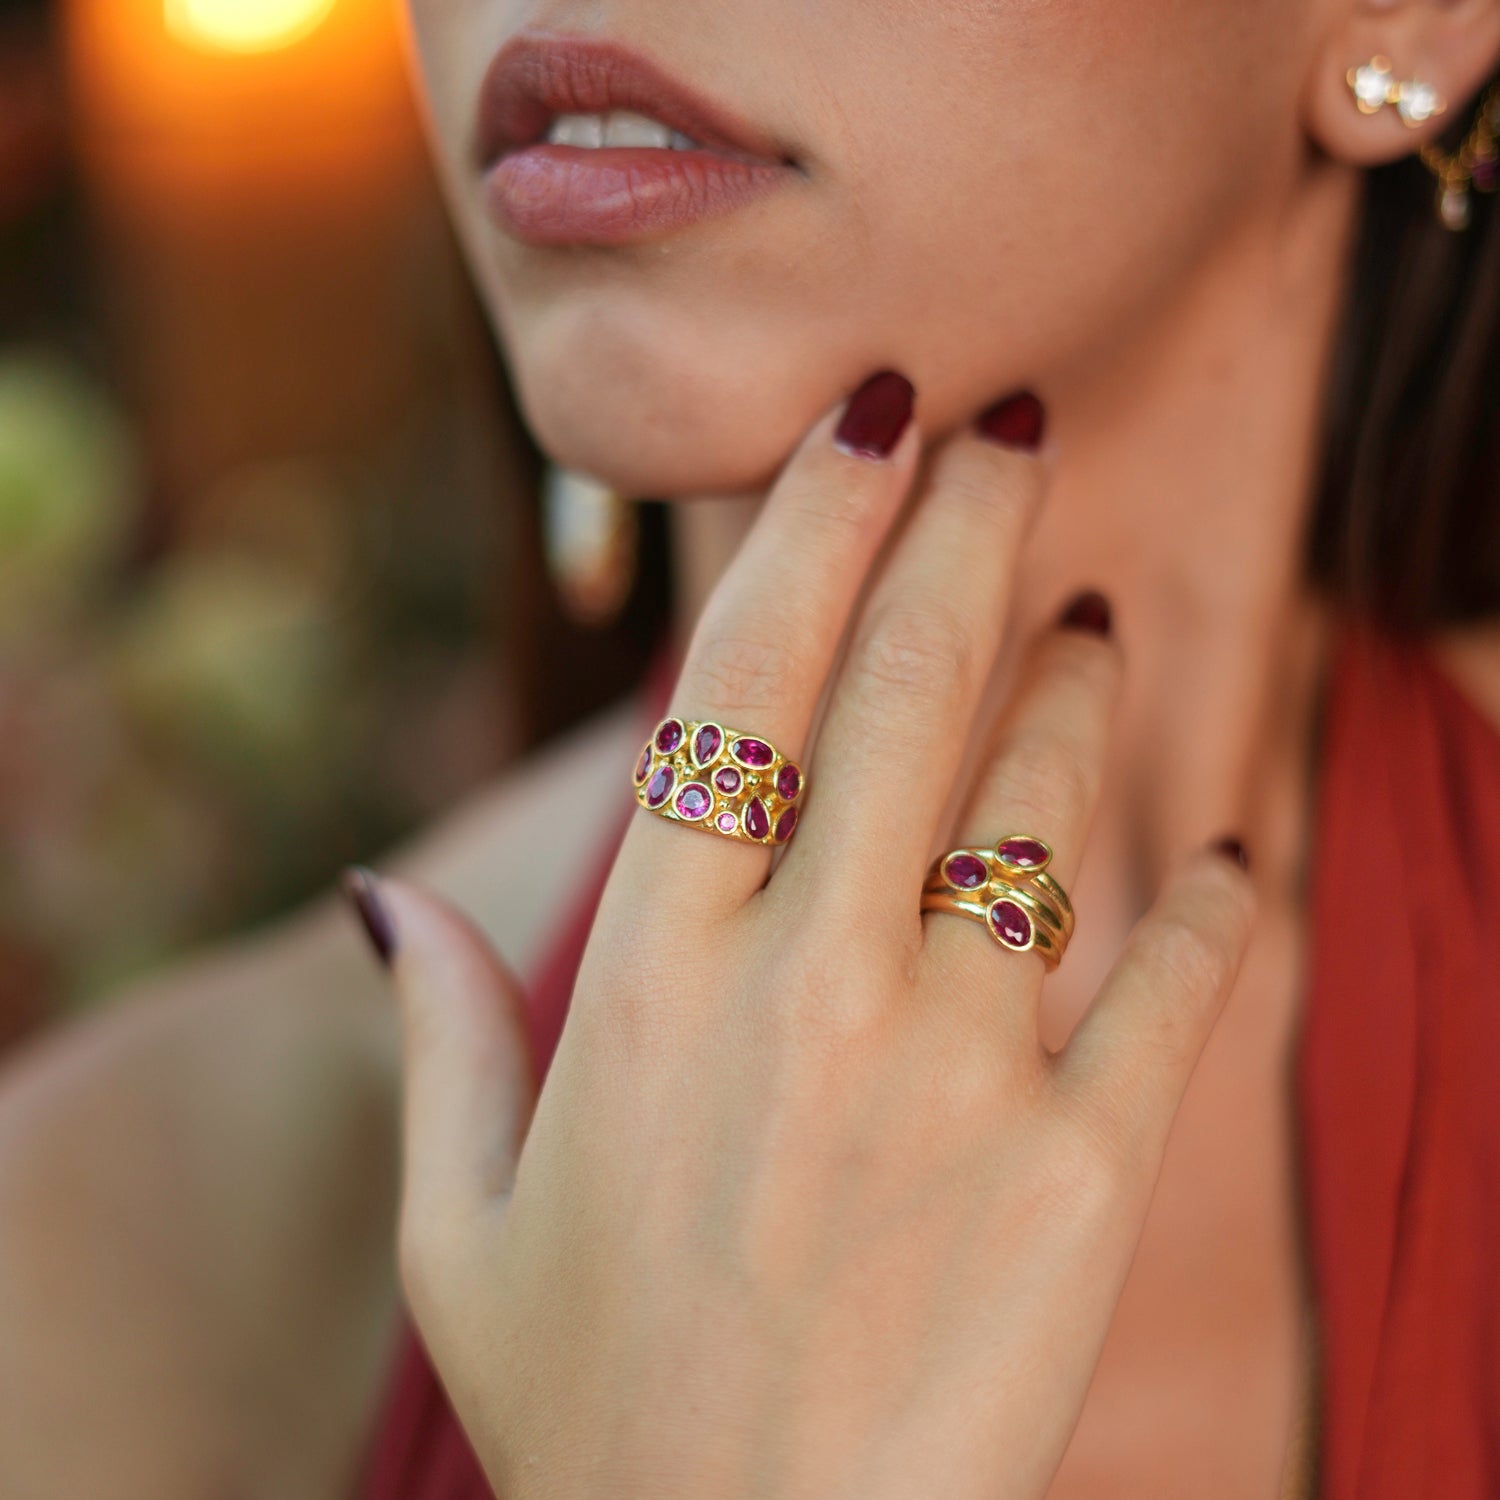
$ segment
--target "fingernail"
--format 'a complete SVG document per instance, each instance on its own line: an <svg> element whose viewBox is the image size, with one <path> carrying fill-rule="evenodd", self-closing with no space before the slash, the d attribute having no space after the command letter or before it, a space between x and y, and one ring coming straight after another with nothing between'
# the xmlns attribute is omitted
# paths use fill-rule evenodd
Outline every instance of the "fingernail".
<svg viewBox="0 0 1500 1500"><path fill-rule="evenodd" d="M365 866L350 866L342 874L339 884L342 893L350 903L382 965L389 968L397 947L396 930L388 908L380 894L378 878Z"/></svg>
<svg viewBox="0 0 1500 1500"><path fill-rule="evenodd" d="M913 416L915 392L911 382L897 372L885 371L872 376L850 398L834 439L836 446L854 456L878 460L886 459L898 444Z"/></svg>
<svg viewBox="0 0 1500 1500"><path fill-rule="evenodd" d="M1250 864L1248 853L1244 845L1238 838L1228 836L1218 839L1212 846L1215 851L1239 864L1242 869L1248 871Z"/></svg>
<svg viewBox="0 0 1500 1500"><path fill-rule="evenodd" d="M1029 390L1013 395L991 407L978 418L976 426L982 435L998 443L1031 451L1040 445L1045 425L1045 409L1039 398Z"/></svg>
<svg viewBox="0 0 1500 1500"><path fill-rule="evenodd" d="M1101 593L1095 590L1087 590L1078 594L1065 608L1058 619L1059 628L1089 632L1108 638L1112 631L1112 610L1108 599Z"/></svg>

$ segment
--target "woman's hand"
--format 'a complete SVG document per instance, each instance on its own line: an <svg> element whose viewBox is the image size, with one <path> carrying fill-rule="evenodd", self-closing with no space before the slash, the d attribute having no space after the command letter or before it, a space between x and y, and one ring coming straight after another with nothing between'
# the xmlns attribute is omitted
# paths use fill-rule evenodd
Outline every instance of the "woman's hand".
<svg viewBox="0 0 1500 1500"><path fill-rule="evenodd" d="M631 826L597 918L560 1046L533 1118L515 985L471 928L408 885L384 884L409 1038L402 1271L416 1321L491 1481L506 1500L648 1497L901 1500L1043 1496L1073 1430L1142 1226L1172 1118L1238 967L1252 917L1252 886L1235 861L1209 850L1183 858L1063 1050L1050 1054L1037 1037L1042 958L1003 951L976 922L918 909L933 852L1022 830L1049 840L1065 887L1078 869L1122 663L1111 639L1075 628L1043 632L952 837L942 825L1004 628L1018 553L1044 488L1044 459L970 433L935 451L900 534L883 553L842 653L845 629L918 470L919 435L841 446L836 413L816 427L784 472L699 623L670 710L758 734L797 757L827 687L801 827L773 870L772 851L686 829L642 811Z"/></svg>

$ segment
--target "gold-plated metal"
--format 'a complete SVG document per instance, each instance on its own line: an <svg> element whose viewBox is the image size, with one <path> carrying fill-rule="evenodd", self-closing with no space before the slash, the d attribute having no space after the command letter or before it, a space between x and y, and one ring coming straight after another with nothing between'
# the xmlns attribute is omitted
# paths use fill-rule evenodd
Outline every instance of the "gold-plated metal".
<svg viewBox="0 0 1500 1500"><path fill-rule="evenodd" d="M659 723L637 759L633 780L638 804L659 816L739 842L777 846L793 837L807 793L806 779L799 765L759 736L714 722L670 717Z"/></svg>
<svg viewBox="0 0 1500 1500"><path fill-rule="evenodd" d="M1058 966L1076 925L1075 912L1065 891L1048 870L1053 855L1050 846L1031 835L1012 834L996 840L994 847L952 849L935 859L924 881L921 899L922 911L944 911L978 921L1001 947L1013 952L1038 951L1049 970Z"/></svg>

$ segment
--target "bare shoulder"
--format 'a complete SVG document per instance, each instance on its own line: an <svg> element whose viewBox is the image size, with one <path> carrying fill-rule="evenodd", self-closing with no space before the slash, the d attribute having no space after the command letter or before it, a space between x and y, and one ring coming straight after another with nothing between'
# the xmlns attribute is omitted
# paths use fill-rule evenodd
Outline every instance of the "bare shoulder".
<svg viewBox="0 0 1500 1500"><path fill-rule="evenodd" d="M577 882L577 861L600 847L628 804L629 775L649 728L642 703L628 699L548 747L495 788L461 806L382 866L423 881L463 907L487 931L510 966L526 976L562 919L561 899Z"/></svg>
<svg viewBox="0 0 1500 1500"><path fill-rule="evenodd" d="M397 1183L397 1032L387 989L347 914L331 894L268 928L200 954L16 1052L0 1065L0 1405L0 1494L17 1497L107 1493L119 1497L225 1493L293 1500L348 1491L379 1390L398 1304L392 1242ZM627 701L532 757L381 864L417 876L464 905L523 973L539 953L576 860L612 820L643 724L640 705Z"/></svg>
<svg viewBox="0 0 1500 1500"><path fill-rule="evenodd" d="M1448 629L1434 636L1432 646L1436 660L1482 714L1500 733L1500 618Z"/></svg>

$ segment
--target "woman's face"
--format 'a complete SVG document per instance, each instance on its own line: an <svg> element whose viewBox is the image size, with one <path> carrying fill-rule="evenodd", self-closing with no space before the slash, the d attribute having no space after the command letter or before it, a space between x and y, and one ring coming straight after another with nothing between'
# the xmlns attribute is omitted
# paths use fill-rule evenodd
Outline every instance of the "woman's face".
<svg viewBox="0 0 1500 1500"><path fill-rule="evenodd" d="M542 445L556 458L641 496L741 490L766 480L811 422L875 368L897 367L916 382L926 431L941 434L1015 388L1028 385L1053 404L1157 322L1232 239L1273 216L1295 180L1304 147L1297 111L1317 38L1311 0L489 0L408 0L433 129L458 229L508 353L522 404ZM726 211L613 243L533 244L497 223L475 147L477 98L493 56L522 31L618 42L774 143L794 165L767 168L760 191Z"/></svg>

